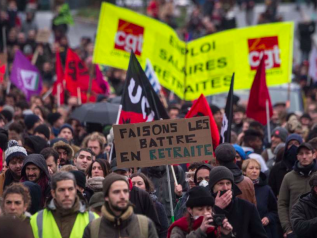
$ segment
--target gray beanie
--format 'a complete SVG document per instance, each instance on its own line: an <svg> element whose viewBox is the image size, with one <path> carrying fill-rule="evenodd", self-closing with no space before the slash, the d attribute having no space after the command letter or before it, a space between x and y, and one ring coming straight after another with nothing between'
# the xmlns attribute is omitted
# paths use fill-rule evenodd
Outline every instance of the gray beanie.
<svg viewBox="0 0 317 238"><path fill-rule="evenodd" d="M119 181L121 180L126 182L129 188L129 184L127 180L124 176L114 173L110 173L112 174L107 175L103 181L103 192L105 197L107 197L111 186L114 182Z"/></svg>
<svg viewBox="0 0 317 238"><path fill-rule="evenodd" d="M233 146L229 143L222 143L217 147L215 151L216 159L220 162L225 163L229 163L234 161L236 154L236 152Z"/></svg>
<svg viewBox="0 0 317 238"><path fill-rule="evenodd" d="M281 142L286 142L286 141L288 134L287 130L285 128L281 127L276 127L272 132L272 136L274 136L279 138L283 141Z"/></svg>
<svg viewBox="0 0 317 238"><path fill-rule="evenodd" d="M215 184L222 180L230 180L233 186L234 184L234 178L232 172L227 168L223 166L218 166L216 167L215 167L211 170L209 180L209 186L211 190L212 191Z"/></svg>
<svg viewBox="0 0 317 238"><path fill-rule="evenodd" d="M5 152L5 159L8 166L10 161L10 160L14 158L14 157L21 156L25 158L27 156L27 152L24 147L18 145L18 142L14 140L10 140L8 143L8 147L6 151Z"/></svg>

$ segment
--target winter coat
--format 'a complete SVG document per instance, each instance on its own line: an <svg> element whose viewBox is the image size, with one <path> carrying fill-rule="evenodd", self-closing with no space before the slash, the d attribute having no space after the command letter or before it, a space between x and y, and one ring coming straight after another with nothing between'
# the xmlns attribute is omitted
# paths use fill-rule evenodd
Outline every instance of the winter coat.
<svg viewBox="0 0 317 238"><path fill-rule="evenodd" d="M317 195L313 195L312 192L311 192L301 196L298 202L293 206L291 214L291 223L294 231L298 237L303 238L316 238L317 236Z"/></svg>
<svg viewBox="0 0 317 238"><path fill-rule="evenodd" d="M237 197L247 201L255 205L256 205L256 200L253 182L247 177L245 177L239 167L234 163L227 163L223 165L226 167L233 173L234 179L235 184L238 186L242 193L243 194L237 195Z"/></svg>
<svg viewBox="0 0 317 238"><path fill-rule="evenodd" d="M187 191L178 201L176 206L174 210L174 217L175 221L183 217L187 210L186 203L189 195L189 191Z"/></svg>
<svg viewBox="0 0 317 238"><path fill-rule="evenodd" d="M158 201L156 196L150 194L150 196L152 200L155 207L155 209L157 213L161 227L160 231L158 231L158 234L159 238L166 238L167 234L167 231L169 227L169 225L167 217L164 206L159 202Z"/></svg>
<svg viewBox="0 0 317 238"><path fill-rule="evenodd" d="M258 211L254 205L246 201L236 197L233 197L232 201L224 210L216 206L214 208L214 214L225 214L229 222L233 228L233 233L236 238L268 238L268 237L263 227Z"/></svg>
<svg viewBox="0 0 317 238"><path fill-rule="evenodd" d="M101 219L99 229L99 237L109 237L113 238L126 237L130 237L145 238L141 233L139 222L137 215L134 214L132 206L129 207L120 217L116 217L108 211L108 210L104 205L102 208L102 217L97 219ZM148 226L148 238L158 238L155 227L152 221L147 217L147 224L142 224ZM85 229L84 233L83 238L92 238L91 227L92 223L90 223Z"/></svg>
<svg viewBox="0 0 317 238"><path fill-rule="evenodd" d="M285 175L289 172L293 170L294 163L296 162L296 152L289 155L287 154L289 150L288 148L287 148L290 141L293 140L297 140L300 144L302 143L302 139L299 135L295 134L291 134L293 135L288 136L286 141L285 143L284 156L282 160L274 165L270 172L269 177L268 183L277 198L279 195L280 188ZM294 156L295 157L295 161L293 163L293 161L290 157L290 156Z"/></svg>
<svg viewBox="0 0 317 238"><path fill-rule="evenodd" d="M309 183L310 178L317 170L317 165L315 159L313 162L313 166L308 176L302 175L298 166L299 163L297 162L294 167L294 170L290 172L284 177L280 190L278 201L278 213L283 230L286 232L292 231L292 228L290 220L291 210L293 206L298 200L302 194L308 193L311 189Z"/></svg>
<svg viewBox="0 0 317 238"><path fill-rule="evenodd" d="M26 166L29 164L33 164L37 166L41 171L40 179L36 182L41 186L41 195L42 193L41 203L40 207L43 208L46 200L50 197L51 193L50 181L50 177L47 165L45 160L43 156L39 154L31 154L26 157L23 162L23 165L21 173L21 182L28 181L26 174Z"/></svg>
<svg viewBox="0 0 317 238"><path fill-rule="evenodd" d="M265 225L264 228L268 236L268 238L278 238L277 221L278 223L277 204L277 200L274 194L269 186L265 184L266 178L265 174L261 173L259 183L254 185L255 189L255 193L257 201L257 209L259 213L261 219L265 217L269 218L269 223L266 227Z"/></svg>
<svg viewBox="0 0 317 238"><path fill-rule="evenodd" d="M159 217L152 200L149 194L145 191L134 186L133 186L130 192L130 201L134 206L134 213L143 215L151 219L154 223L156 227L157 231L157 233L160 233L162 229Z"/></svg>
<svg viewBox="0 0 317 238"><path fill-rule="evenodd" d="M141 172L145 174L153 183L155 188L155 194L158 198L158 200L164 207L167 215L170 221L171 215L170 203L168 185L169 181L167 179L166 165L162 166L158 166L146 168L141 169ZM187 191L187 184L185 180L185 174L183 170L180 166L174 166L176 176L178 183L178 184L182 185L183 191ZM172 199L173 207L177 206L176 205L176 200L177 198L175 193L174 192L174 178L173 178L171 170L170 171L170 182L172 193Z"/></svg>

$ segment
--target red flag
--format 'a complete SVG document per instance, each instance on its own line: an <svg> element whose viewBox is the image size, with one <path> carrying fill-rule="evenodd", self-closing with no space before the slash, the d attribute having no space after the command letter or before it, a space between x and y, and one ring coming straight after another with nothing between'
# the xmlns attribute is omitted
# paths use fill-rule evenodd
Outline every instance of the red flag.
<svg viewBox="0 0 317 238"><path fill-rule="evenodd" d="M79 87L82 93L87 93L89 85L89 74L88 69L85 64L74 51L69 48L68 47L67 53L65 71L66 88L70 92L71 96L76 96L77 98L77 88ZM92 82L92 94L96 93L97 94L102 94L102 90L95 81L94 79ZM85 102L84 100L81 102Z"/></svg>
<svg viewBox="0 0 317 238"><path fill-rule="evenodd" d="M103 94L109 95L110 93L110 87L108 82L103 79L103 76L99 66L97 64L95 65L96 69L95 67L96 73L96 78L95 80L96 82L103 91Z"/></svg>
<svg viewBox="0 0 317 238"><path fill-rule="evenodd" d="M250 93L248 104L246 112L247 117L252 118L257 121L264 125L268 124L267 123L266 110L266 102L268 99L269 105L269 117L271 118L273 114L273 110L269 93L268 88L266 83L265 60L263 56L260 63L258 67L253 83L251 88Z"/></svg>
<svg viewBox="0 0 317 238"><path fill-rule="evenodd" d="M220 137L219 133L218 128L213 117L211 110L207 101L203 94L201 94L201 96L196 100L191 108L185 117L185 118L189 118L203 116L209 116L210 120L210 125L212 140L213 146L214 151L218 145L220 141Z"/></svg>
<svg viewBox="0 0 317 238"><path fill-rule="evenodd" d="M0 54L0 83L2 83L5 77L5 75L7 64L7 55L5 54Z"/></svg>
<svg viewBox="0 0 317 238"><path fill-rule="evenodd" d="M59 51L57 51L56 54L56 60L55 69L57 77L57 80L54 82L52 94L55 96L56 95L59 97L61 106L63 103L64 105L64 72L63 67L62 65ZM58 95L58 90L60 95ZM58 89L59 87L59 90Z"/></svg>

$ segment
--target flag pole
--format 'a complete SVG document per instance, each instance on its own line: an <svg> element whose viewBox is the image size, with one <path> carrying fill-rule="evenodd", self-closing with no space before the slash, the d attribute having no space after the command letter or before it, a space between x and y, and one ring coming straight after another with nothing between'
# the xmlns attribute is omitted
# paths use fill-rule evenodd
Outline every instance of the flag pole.
<svg viewBox="0 0 317 238"><path fill-rule="evenodd" d="M33 64L31 65L35 65L37 61L39 53L38 47L37 47L33 55L31 63Z"/></svg>
<svg viewBox="0 0 317 238"><path fill-rule="evenodd" d="M121 105L120 103L118 112L116 122L115 124L118 125L120 117L120 116L122 109L122 103ZM113 151L114 143L113 141L111 148L109 156L109 163L111 163Z"/></svg>
<svg viewBox="0 0 317 238"><path fill-rule="evenodd" d="M57 88L57 104L59 108L61 105L61 85L62 84L58 83Z"/></svg>
<svg viewBox="0 0 317 238"><path fill-rule="evenodd" d="M77 87L77 91L78 105L82 105L81 94L80 87ZM88 99L87 100L88 102Z"/></svg>
<svg viewBox="0 0 317 238"><path fill-rule="evenodd" d="M9 73L8 64L7 62L7 66L5 74L6 78L6 80L8 80L6 91L6 94L10 94L11 82L9 78ZM6 28L4 27L2 27L3 45L3 50L6 55L7 55L7 50L6 35Z"/></svg>
<svg viewBox="0 0 317 238"><path fill-rule="evenodd" d="M270 101L266 100L266 109L267 125L268 141L270 144L271 142L271 134L270 123L269 108L269 102Z"/></svg>
<svg viewBox="0 0 317 238"><path fill-rule="evenodd" d="M173 223L175 220L173 206L172 196L171 179L169 169L169 165L166 165L167 177L168 183L169 199L170 203L171 217L171 222ZM159 118L162 120L162 119L158 110L157 106L155 102L155 100L151 100L154 102L154 109L157 116ZM153 91L154 90L150 90L150 92L152 99L154 98ZM173 173L174 175L175 173L173 166L171 166L171 169ZM177 183L176 176L175 176L174 180L176 180L173 182Z"/></svg>

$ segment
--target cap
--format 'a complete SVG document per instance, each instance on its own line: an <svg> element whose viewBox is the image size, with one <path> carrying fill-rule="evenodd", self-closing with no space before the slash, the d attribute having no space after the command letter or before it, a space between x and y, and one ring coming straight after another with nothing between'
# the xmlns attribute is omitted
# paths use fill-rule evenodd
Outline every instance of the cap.
<svg viewBox="0 0 317 238"><path fill-rule="evenodd" d="M305 148L309 150L310 151L314 151L314 149L310 143L302 143L297 149L297 155L303 147L304 148Z"/></svg>

